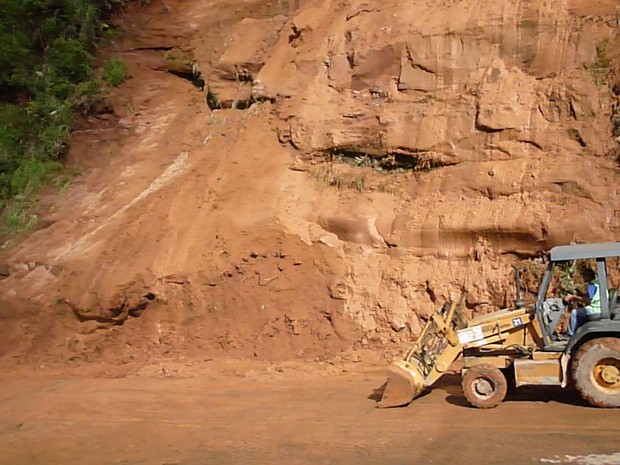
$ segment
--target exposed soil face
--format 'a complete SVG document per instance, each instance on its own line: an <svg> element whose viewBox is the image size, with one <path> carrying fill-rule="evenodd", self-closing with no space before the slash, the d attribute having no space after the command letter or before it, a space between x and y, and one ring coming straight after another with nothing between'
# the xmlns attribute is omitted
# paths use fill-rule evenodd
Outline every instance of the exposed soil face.
<svg viewBox="0 0 620 465"><path fill-rule="evenodd" d="M1 355L4 364L55 367L95 362L119 370L162 358L248 357L260 360L358 358L359 353L399 351L420 329L426 316L461 289L467 290L470 311L489 311L512 301L511 264L561 243L619 238L617 157L612 119L618 100L613 91L618 36L616 1L498 2L383 2L377 7L366 2L187 0L136 5L117 21L126 33L107 53L119 53L133 77L110 94L114 114L97 115L75 133L67 163L81 167L82 173L61 197L46 200L37 232L3 250Z"/></svg>

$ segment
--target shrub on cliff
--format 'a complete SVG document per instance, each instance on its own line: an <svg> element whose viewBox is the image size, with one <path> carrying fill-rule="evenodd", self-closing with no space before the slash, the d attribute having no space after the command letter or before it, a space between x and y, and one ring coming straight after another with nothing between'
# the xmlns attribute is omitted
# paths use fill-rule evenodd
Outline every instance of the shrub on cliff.
<svg viewBox="0 0 620 465"><path fill-rule="evenodd" d="M124 4L126 0L1 0L0 5L0 213L9 206L20 211L31 193L60 168L59 160L66 151L67 139L73 124L75 111L88 112L92 106L92 100L97 92L97 84L93 80L92 57L90 52L100 29L100 19L118 6ZM16 218L8 212L7 218ZM115 70L115 78L121 75Z"/></svg>
<svg viewBox="0 0 620 465"><path fill-rule="evenodd" d="M102 78L112 86L117 86L124 82L129 76L128 70L123 62L117 57L112 57L108 59L104 65L102 73Z"/></svg>

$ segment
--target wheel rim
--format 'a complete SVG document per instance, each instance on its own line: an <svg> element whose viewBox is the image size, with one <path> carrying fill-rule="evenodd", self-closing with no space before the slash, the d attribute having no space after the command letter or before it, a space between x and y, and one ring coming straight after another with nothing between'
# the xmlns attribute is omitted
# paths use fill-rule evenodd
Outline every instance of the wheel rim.
<svg viewBox="0 0 620 465"><path fill-rule="evenodd" d="M593 366L591 373L591 380L596 387L603 392L610 395L616 395L620 394L620 359L612 357L608 357L600 360Z"/></svg>
<svg viewBox="0 0 620 465"><path fill-rule="evenodd" d="M473 391L478 398L485 400L491 398L495 393L497 389L495 383L490 379L485 377L481 377L474 380L473 385Z"/></svg>

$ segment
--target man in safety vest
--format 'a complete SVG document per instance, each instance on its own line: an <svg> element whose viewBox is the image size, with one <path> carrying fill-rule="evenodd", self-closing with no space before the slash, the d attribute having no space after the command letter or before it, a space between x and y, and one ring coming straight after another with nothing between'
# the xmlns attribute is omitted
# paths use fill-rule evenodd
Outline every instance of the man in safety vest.
<svg viewBox="0 0 620 465"><path fill-rule="evenodd" d="M584 323L588 317L600 315L601 313L600 288L593 269L585 268L581 274L583 279L588 283L586 291L583 295L568 295L564 300L568 302L575 301L584 306L571 311L569 323L569 327L567 332L568 336L572 337L578 327Z"/></svg>

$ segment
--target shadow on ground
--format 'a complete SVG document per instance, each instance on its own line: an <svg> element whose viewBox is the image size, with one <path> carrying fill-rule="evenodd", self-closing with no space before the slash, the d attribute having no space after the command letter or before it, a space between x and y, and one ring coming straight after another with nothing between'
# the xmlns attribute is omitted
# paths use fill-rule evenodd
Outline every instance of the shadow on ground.
<svg viewBox="0 0 620 465"><path fill-rule="evenodd" d="M558 386L526 386L518 388L514 386L514 382L511 382L508 393L504 402L556 402L569 405L580 406L590 406L580 396L574 388L570 387L564 389ZM465 397L461 385L461 374L446 374L430 389L425 390L418 398L424 397L432 390L438 389L444 391L447 395L445 401L450 404L461 407L473 408L468 402ZM376 402L380 401L383 395L387 382L385 382L380 387L373 389L373 391L367 398Z"/></svg>

